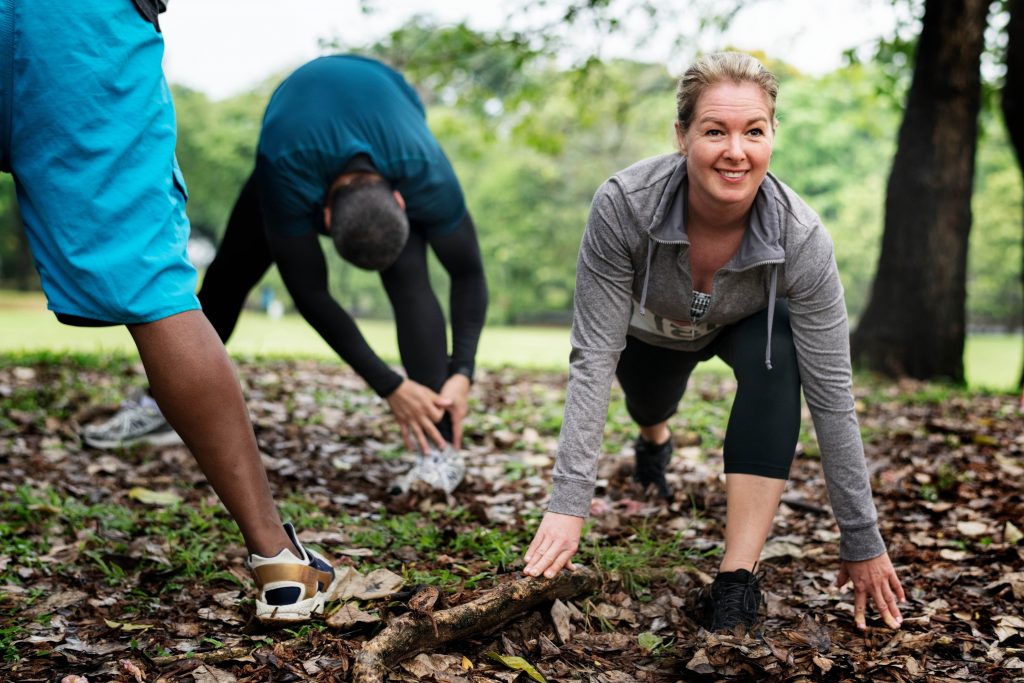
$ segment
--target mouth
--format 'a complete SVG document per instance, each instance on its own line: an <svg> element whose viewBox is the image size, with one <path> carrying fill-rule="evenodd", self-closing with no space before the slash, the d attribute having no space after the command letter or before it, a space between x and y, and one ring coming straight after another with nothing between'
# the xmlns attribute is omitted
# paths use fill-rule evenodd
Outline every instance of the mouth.
<svg viewBox="0 0 1024 683"><path fill-rule="evenodd" d="M748 173L744 170L727 170L717 169L718 174L725 178L725 179L733 181L741 179Z"/></svg>

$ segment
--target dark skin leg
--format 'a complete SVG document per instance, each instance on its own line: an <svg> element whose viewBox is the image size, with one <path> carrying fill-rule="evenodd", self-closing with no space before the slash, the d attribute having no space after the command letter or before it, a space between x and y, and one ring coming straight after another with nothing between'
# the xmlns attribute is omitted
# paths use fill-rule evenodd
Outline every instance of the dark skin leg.
<svg viewBox="0 0 1024 683"><path fill-rule="evenodd" d="M269 557L292 545L284 531L262 463L234 368L221 341L201 310L183 312L152 323L127 326L137 346L149 380L152 395L169 423L183 438L210 484L239 527L249 552Z"/></svg>

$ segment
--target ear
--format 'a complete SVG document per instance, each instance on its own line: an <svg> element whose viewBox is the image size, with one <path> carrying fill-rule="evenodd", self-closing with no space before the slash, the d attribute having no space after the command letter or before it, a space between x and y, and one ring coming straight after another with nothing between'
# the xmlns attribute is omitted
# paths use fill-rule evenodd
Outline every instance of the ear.
<svg viewBox="0 0 1024 683"><path fill-rule="evenodd" d="M393 195L396 201L400 208L404 211L406 210L406 206L405 201L403 197L398 190L394 190Z"/></svg>
<svg viewBox="0 0 1024 683"><path fill-rule="evenodd" d="M329 233L331 225L331 217L332 215L330 206L329 204L324 206L323 210L323 214L324 226L325 232Z"/></svg>
<svg viewBox="0 0 1024 683"><path fill-rule="evenodd" d="M674 124L677 144L680 152L684 156L687 154L686 147L685 130L684 132L678 120Z"/></svg>

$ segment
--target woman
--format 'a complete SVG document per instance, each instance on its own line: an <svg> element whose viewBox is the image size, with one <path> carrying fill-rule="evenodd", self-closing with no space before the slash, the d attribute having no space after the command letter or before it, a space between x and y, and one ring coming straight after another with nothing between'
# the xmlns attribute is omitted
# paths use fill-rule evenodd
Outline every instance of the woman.
<svg viewBox="0 0 1024 683"><path fill-rule="evenodd" d="M700 58L679 80L675 129L681 152L641 161L610 178L596 193L579 254L569 384L550 505L526 554L526 574L551 576L571 562L592 497L612 376L619 378L630 414L638 424L637 480L668 495L663 475L672 451L667 421L676 409L694 365L717 354L735 370L738 386L724 444L727 502L724 555L709 593L709 627L715 630L754 625L762 599L754 571L780 500L795 451L799 431L801 383L814 421L829 493L841 534L839 584L855 583L855 624L864 630L866 601L873 600L886 624L895 629L903 622L896 602L905 596L879 534L852 395L846 311L831 242L818 217L797 195L768 172L774 136L777 81L756 59L740 53L719 53Z"/></svg>

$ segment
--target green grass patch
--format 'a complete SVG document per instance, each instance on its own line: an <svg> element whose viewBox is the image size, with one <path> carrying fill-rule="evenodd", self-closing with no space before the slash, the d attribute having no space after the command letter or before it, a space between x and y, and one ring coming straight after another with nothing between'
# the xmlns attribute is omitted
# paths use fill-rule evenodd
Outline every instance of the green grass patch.
<svg viewBox="0 0 1024 683"><path fill-rule="evenodd" d="M0 337L0 354L42 360L71 354L86 367L102 366L112 358L135 355L135 349L131 337L123 327L99 328L77 328L63 325L47 310L41 294L0 291L0 329L18 331ZM511 327L487 326L479 344L478 365L485 367L511 367L554 370L567 370L570 347L568 327ZM274 320L261 313L245 311L228 345L228 350L237 357L250 357L336 359L336 355L310 326L298 315L292 314ZM1014 391L1024 360L1024 336L1011 334L995 335L986 334L969 336L964 361L969 385L973 390ZM398 363L399 357L393 322L384 320L358 320L357 324L371 346L386 362ZM701 366L701 370L727 372L723 363L715 359Z"/></svg>
<svg viewBox="0 0 1024 683"><path fill-rule="evenodd" d="M47 353L61 355L69 352L96 356L134 354L135 348L130 335L123 326L104 328L80 328L63 325L46 309L43 295L32 293L0 292L0 329L18 331L0 337L0 353L27 354ZM297 315L291 313L275 320L259 312L244 311L227 346L232 355L249 357L288 357L337 359L336 355L310 325ZM491 367L510 366L543 369L561 369L567 367L569 352L568 329L561 327L486 327L481 340L477 363ZM399 359L394 323L384 320L358 320L357 324L370 345L385 361L397 363Z"/></svg>
<svg viewBox="0 0 1024 683"><path fill-rule="evenodd" d="M997 392L1016 390L1024 364L1024 339L1021 335L999 334L977 334L968 337L964 361L968 384L971 389L985 389Z"/></svg>

